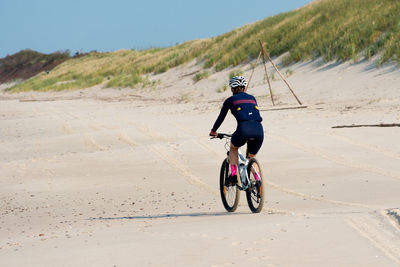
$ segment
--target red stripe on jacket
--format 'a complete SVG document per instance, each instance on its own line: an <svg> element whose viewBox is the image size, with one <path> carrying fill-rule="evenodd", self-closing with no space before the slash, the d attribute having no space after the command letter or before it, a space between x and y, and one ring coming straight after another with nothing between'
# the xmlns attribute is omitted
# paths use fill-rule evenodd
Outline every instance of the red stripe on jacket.
<svg viewBox="0 0 400 267"><path fill-rule="evenodd" d="M256 101L255 100L247 99L241 99L243 100L239 100L233 101L233 105L235 105L233 106L246 103L250 103L256 105L257 105Z"/></svg>

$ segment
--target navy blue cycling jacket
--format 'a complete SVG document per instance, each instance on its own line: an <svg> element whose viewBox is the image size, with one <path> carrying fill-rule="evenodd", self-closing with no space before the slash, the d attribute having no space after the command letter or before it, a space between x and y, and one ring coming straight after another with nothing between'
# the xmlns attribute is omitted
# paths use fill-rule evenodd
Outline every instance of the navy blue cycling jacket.
<svg viewBox="0 0 400 267"><path fill-rule="evenodd" d="M238 124L242 122L249 121L255 121L260 122L262 121L256 100L253 96L248 94L244 92L242 92L232 96L225 100L219 115L212 129L212 131L216 132L224 120L227 114L228 110L231 110L231 112L236 119Z"/></svg>

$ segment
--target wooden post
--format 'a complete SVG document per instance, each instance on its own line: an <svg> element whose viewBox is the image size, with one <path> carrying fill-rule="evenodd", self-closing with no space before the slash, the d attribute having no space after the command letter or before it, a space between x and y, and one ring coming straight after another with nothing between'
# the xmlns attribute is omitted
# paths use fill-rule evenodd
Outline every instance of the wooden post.
<svg viewBox="0 0 400 267"><path fill-rule="evenodd" d="M265 57L265 53L261 40L259 40L260 45L261 47L261 51L263 59L263 63L265 72L269 87L270 94L271 96L271 100L273 104L273 106L275 106L274 102L272 89L270 83L270 82L267 71Z"/></svg>
<svg viewBox="0 0 400 267"><path fill-rule="evenodd" d="M294 96L299 104L300 105L302 105L302 103L298 98L289 84L281 73L278 68L267 53L264 52L264 48L261 42L261 40L259 40L260 43L263 50L263 54L267 54L266 55L271 63L272 63L273 66L280 76L281 78L286 84L291 92Z"/></svg>
<svg viewBox="0 0 400 267"><path fill-rule="evenodd" d="M261 50L258 56L257 60L254 66L250 77L247 85L245 90L247 91L247 90L249 86L253 75L256 67L260 59L262 51L261 53Z"/></svg>
<svg viewBox="0 0 400 267"><path fill-rule="evenodd" d="M398 123L386 124L383 123L379 124L370 124L352 125L344 125L331 127L334 128L348 128L365 127L400 127L400 124Z"/></svg>

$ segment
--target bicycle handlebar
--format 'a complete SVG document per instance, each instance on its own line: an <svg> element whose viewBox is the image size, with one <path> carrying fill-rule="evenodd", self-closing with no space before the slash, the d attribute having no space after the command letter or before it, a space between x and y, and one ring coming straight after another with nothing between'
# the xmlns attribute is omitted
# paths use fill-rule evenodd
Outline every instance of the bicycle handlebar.
<svg viewBox="0 0 400 267"><path fill-rule="evenodd" d="M231 134L219 133L218 132L217 136L212 136L211 139L215 139L216 138L220 139L227 138L231 138L232 136Z"/></svg>

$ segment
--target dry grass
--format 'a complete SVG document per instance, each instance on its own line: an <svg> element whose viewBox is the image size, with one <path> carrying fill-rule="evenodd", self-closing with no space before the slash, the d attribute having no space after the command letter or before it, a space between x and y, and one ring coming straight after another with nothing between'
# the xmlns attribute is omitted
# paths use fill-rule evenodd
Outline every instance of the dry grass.
<svg viewBox="0 0 400 267"><path fill-rule="evenodd" d="M69 60L60 65L48 75L40 74L29 80L12 88L11 91L40 90L56 90L84 88L99 84L110 87L133 87L148 84L146 75L152 73L162 73L169 69L196 59L203 64L205 69L213 68L216 72L257 58L259 51L258 39L263 40L271 56L278 56L287 53L283 63L285 64L322 57L325 61L338 60L342 61L351 60L357 61L360 55L367 58L379 55L377 66L390 60L400 62L400 1L392 0L320 0L299 9L274 16L251 24L214 38L191 41L170 48L155 48L141 51L129 50L123 50L110 53L91 53L85 57Z"/></svg>

